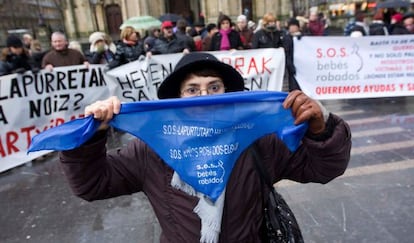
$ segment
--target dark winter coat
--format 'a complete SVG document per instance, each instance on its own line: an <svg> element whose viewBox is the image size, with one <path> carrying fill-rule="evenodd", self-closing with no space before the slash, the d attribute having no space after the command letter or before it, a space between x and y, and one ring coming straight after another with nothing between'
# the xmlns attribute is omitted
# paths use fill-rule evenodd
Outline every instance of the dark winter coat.
<svg viewBox="0 0 414 243"><path fill-rule="evenodd" d="M9 51L9 48L4 48L2 51L2 55L0 59L0 76L6 75L14 73L24 73L25 71L29 71L33 69L39 70L39 69L35 67L35 65L34 61L30 56L26 50L20 55L18 55L14 54Z"/></svg>
<svg viewBox="0 0 414 243"><path fill-rule="evenodd" d="M166 54L179 53L183 51L185 49L189 49L187 50L191 51L193 47L190 45L187 38L183 38L174 34L171 39L168 39L163 36L162 36L154 41L154 46L149 51L153 54Z"/></svg>
<svg viewBox="0 0 414 243"><path fill-rule="evenodd" d="M127 63L137 60L141 55L145 55L143 43L139 42L138 41L136 45L128 45L121 40L116 43L116 52L114 58L109 64L109 68L114 68Z"/></svg>
<svg viewBox="0 0 414 243"><path fill-rule="evenodd" d="M193 38L185 33L185 32L178 31L174 34L176 35L178 39L183 39L184 43L185 41L185 46L187 46L189 47L189 51L195 51L196 49L195 43Z"/></svg>
<svg viewBox="0 0 414 243"><path fill-rule="evenodd" d="M296 69L294 64L293 49L293 38L289 35L282 31L275 31L271 32L264 29L261 29L254 33L252 40L252 49L263 48L284 48L285 53L286 67L287 72L289 81L289 90L300 89L300 88L295 78Z"/></svg>
<svg viewBox="0 0 414 243"><path fill-rule="evenodd" d="M243 49L243 44L240 37L240 34L234 30L231 30L228 36L230 44L230 49L236 49L240 50ZM220 51L220 50L222 35L219 31L212 36L209 51Z"/></svg>
<svg viewBox="0 0 414 243"><path fill-rule="evenodd" d="M360 22L356 22L354 26L351 28L350 33L351 35L353 31L354 32L361 32L362 35L365 36L367 35L367 32L363 25L364 24Z"/></svg>
<svg viewBox="0 0 414 243"><path fill-rule="evenodd" d="M192 211L198 202L198 198L172 187L170 183L174 172L152 149L139 139L134 139L126 146L117 151L112 151L107 155L106 146L106 134L100 131L91 141L77 149L61 152L60 157L62 167L72 189L77 196L89 201L115 197L143 191L150 201L157 216L162 229L160 241L166 243L199 242L200 236L200 218ZM350 158L351 140L350 128L343 120L336 116L331 114L327 122L327 130L325 136L311 137L304 137L301 145L295 153L291 153L281 140L274 135L268 135L259 139L256 151L263 157L262 165L269 173L273 182L277 182L283 179L290 179L301 183L309 182L326 183L344 173ZM221 226L220 242L231 243L253 243L260 242L259 231L263 218L263 214L260 178L254 164L254 158L247 148L240 156L236 162L226 187L225 201Z"/></svg>
<svg viewBox="0 0 414 243"><path fill-rule="evenodd" d="M89 52L86 56L90 64L104 64L113 62L115 59L115 54L109 49L105 50L100 52L99 51Z"/></svg>
<svg viewBox="0 0 414 243"><path fill-rule="evenodd" d="M402 24L398 23L394 24L391 24L390 29L390 34L393 35L400 35L411 34L407 28Z"/></svg>
<svg viewBox="0 0 414 243"><path fill-rule="evenodd" d="M389 35L388 30L386 26L383 22L373 22L373 23L369 25L369 35Z"/></svg>

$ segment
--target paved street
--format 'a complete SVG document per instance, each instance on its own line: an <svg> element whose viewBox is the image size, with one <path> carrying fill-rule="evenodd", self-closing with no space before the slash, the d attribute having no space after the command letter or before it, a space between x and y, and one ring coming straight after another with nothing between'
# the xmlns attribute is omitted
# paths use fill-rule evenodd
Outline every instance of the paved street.
<svg viewBox="0 0 414 243"><path fill-rule="evenodd" d="M344 175L326 185L312 184L299 184L286 181L278 183L278 190L283 194L295 213L301 226L306 242L347 242L406 243L413 242L414 234L414 97L406 97L323 102L329 110L340 115L350 123L353 134L353 143L352 156L349 168ZM132 242L147 243L158 242L159 228L151 208L142 193L118 198L88 203L72 195L64 179L55 154L42 162L30 163L0 174L0 242L9 243L32 242L57 242L61 243L84 242ZM127 137L115 139L114 144L126 141Z"/></svg>

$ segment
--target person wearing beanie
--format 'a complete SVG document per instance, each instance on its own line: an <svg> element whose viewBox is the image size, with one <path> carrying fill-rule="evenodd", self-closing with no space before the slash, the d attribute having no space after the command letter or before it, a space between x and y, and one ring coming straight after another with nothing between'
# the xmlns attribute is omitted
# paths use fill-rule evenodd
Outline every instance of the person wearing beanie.
<svg viewBox="0 0 414 243"><path fill-rule="evenodd" d="M86 56L88 59L89 63L94 64L107 64L113 61L114 59L115 54L111 51L111 49L106 40L106 34L102 32L93 32L89 37L90 47L89 52L87 52Z"/></svg>
<svg viewBox="0 0 414 243"><path fill-rule="evenodd" d="M403 16L402 14L397 12L398 13L393 14L391 17L390 31L389 31L391 35L400 35L411 34L408 30L403 24L402 19L403 21Z"/></svg>
<svg viewBox="0 0 414 243"><path fill-rule="evenodd" d="M221 14L218 19L217 25L218 29L218 33L217 31L212 37L211 44L209 50L209 51L234 50L242 50L243 48L243 43L238 32L231 28L232 24L231 20L227 15Z"/></svg>
<svg viewBox="0 0 414 243"><path fill-rule="evenodd" d="M75 65L85 65L88 69L89 63L82 53L77 50L69 48L69 44L65 34L61 32L54 32L51 36L52 49L43 57L42 62L42 68L48 71L53 71L53 67L59 67Z"/></svg>
<svg viewBox="0 0 414 243"><path fill-rule="evenodd" d="M179 156L192 156L209 161L220 153L234 153L227 149L210 149L216 147L221 147L220 141L206 139L205 146L198 145L200 140L196 130L204 127L191 126L184 132L186 122L176 124L167 119L160 122L165 128L153 133L155 137L164 136L174 137L171 133L178 133L182 136L192 136L192 146L183 153L179 147L182 139L174 139L175 143L165 149L170 151L172 157L167 161L157 153L158 148L149 145L140 138L134 138L125 146L116 151L106 151L108 122L121 111L121 102L116 96L87 105L84 114L101 121L101 124L91 139L79 147L60 152L60 163L70 186L74 194L89 201L104 199L141 192L147 196L156 214L162 229L160 238L162 242L186 242L217 243L240 242L259 243L264 241L265 236L261 230L264 223L264 207L266 203L262 195L268 195L269 190L261 183L260 174L257 170L255 164L260 162L273 184L284 178L303 183L308 182L325 183L344 173L350 159L351 141L351 132L347 122L334 114L328 113L324 107L301 91L296 90L288 94L280 109L292 109L292 115L297 123L308 122L307 133L302 139L300 147L294 152L290 151L282 140L274 133L262 136L240 152L234 162L234 167L228 170L230 161L219 161L220 170L229 175L225 189L214 203L209 197L187 184L168 161L176 159L180 166L186 166L186 161ZM220 61L210 53L195 52L184 55L178 62L172 73L161 83L157 94L162 104L174 106L179 98L195 104L202 102L212 102L226 93L231 93L231 97L244 94L244 79L235 68ZM212 173L208 180L222 175L215 175L217 166L206 161L207 171L201 168L189 166L184 174L194 174L199 180L207 178L201 174ZM205 106L194 105L188 114L181 113L189 120L203 115ZM213 115L205 118L211 125L216 122L227 124L229 120ZM226 104L217 103L217 109ZM236 112L244 112L241 107ZM263 158L259 162L257 157ZM259 129L254 126L250 129Z"/></svg>
<svg viewBox="0 0 414 243"><path fill-rule="evenodd" d="M1 52L0 63L0 76L16 73L22 74L27 71L33 70L33 72L37 72L40 70L36 66L34 61L31 56L28 50L24 48L24 43L19 37L14 35L7 36L6 44L6 48L3 48Z"/></svg>

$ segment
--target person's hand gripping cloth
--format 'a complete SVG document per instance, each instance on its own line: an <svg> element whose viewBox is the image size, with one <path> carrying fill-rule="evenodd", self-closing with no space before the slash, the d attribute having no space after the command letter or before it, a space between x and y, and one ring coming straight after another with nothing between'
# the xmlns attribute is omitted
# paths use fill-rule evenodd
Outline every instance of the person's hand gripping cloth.
<svg viewBox="0 0 414 243"><path fill-rule="evenodd" d="M171 167L175 170L183 181L215 202L225 188L235 162L242 152L257 139L265 135L275 133L286 145L293 152L298 146L307 129L307 123L296 125L290 109L285 109L282 105L288 93L263 91L251 91L249 92L234 92L211 96L202 96L193 98L167 99L155 101L145 101L121 104L121 112L110 121L110 126L129 133L144 141ZM71 121L45 131L33 137L28 152L43 150L69 150L80 146L93 136L100 123L91 116Z"/></svg>

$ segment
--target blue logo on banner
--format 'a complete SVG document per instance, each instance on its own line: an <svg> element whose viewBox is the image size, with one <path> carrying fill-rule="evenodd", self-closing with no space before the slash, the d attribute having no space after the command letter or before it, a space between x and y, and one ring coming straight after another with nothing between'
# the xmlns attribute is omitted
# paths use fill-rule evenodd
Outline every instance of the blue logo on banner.
<svg viewBox="0 0 414 243"><path fill-rule="evenodd" d="M225 187L237 159L246 148L257 139L267 134L275 133L292 151L296 149L307 128L307 124L295 125L290 109L284 109L282 105L287 93L260 91L252 91L250 92L241 92L227 93L220 95L191 98L138 102L122 104L121 111L109 124L118 129L131 133L145 142L171 167L179 174L180 178L196 190L208 196L214 201L218 198ZM39 134L33 138L29 152L40 150L66 150L78 147L89 139L100 124L91 117L72 121Z"/></svg>

